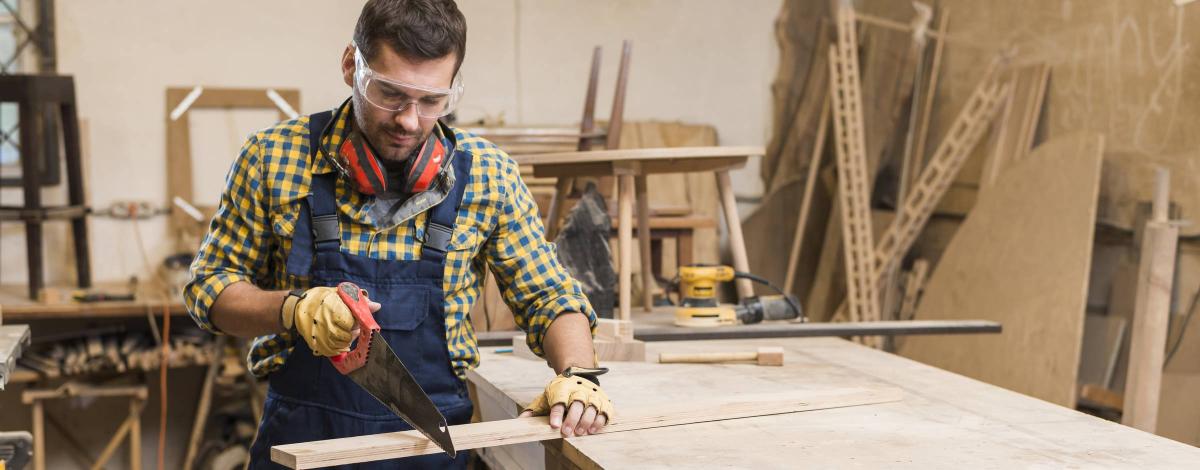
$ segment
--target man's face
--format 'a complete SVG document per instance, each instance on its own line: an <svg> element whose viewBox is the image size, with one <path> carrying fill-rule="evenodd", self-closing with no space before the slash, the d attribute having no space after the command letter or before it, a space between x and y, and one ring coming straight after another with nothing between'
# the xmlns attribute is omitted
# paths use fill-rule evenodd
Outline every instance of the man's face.
<svg viewBox="0 0 1200 470"><path fill-rule="evenodd" d="M360 131L372 145L378 157L386 166L396 167L403 162L425 141L436 125L437 119L419 116L415 104L399 112L383 109L369 102L355 85L355 47L349 46L344 54L342 65L345 82L353 88L353 104L355 123ZM454 76L456 61L455 53L438 59L415 61L401 55L385 44L378 44L376 57L369 62L369 67L378 76L390 81L401 82L431 88L450 88ZM419 100L419 95L411 97Z"/></svg>

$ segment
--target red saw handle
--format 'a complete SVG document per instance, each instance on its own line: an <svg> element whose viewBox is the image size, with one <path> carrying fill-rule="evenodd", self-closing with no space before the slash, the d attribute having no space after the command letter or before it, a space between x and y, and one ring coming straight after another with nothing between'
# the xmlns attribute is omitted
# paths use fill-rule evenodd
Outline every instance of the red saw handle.
<svg viewBox="0 0 1200 470"><path fill-rule="evenodd" d="M344 375L356 370L366 364L373 335L380 330L380 326L376 322L370 309L367 292L352 282L342 282L337 287L337 292L340 299L348 306L360 329L358 338L354 348L348 352L344 352L330 358L333 365L338 371Z"/></svg>

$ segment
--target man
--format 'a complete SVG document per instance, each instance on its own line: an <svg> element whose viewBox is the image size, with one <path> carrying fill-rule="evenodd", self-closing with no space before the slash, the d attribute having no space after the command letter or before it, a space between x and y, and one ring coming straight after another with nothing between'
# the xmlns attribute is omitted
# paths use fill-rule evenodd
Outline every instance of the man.
<svg viewBox="0 0 1200 470"><path fill-rule="evenodd" d="M466 21L452 0L369 0L360 14L352 42L342 55L341 70L352 95L337 109L284 122L250 136L230 171L220 205L192 268L193 278L185 290L185 300L194 321L209 331L253 339L248 360L252 372L269 380L269 392L252 454L252 468L270 467L269 450L273 445L410 429L407 424L332 367L328 357L347 350L358 331L354 318L332 287L349 280L367 291L384 337L451 424L468 423L473 410L464 385L465 370L478 364L478 351L467 313L480 293L485 271L490 268L530 345L559 374L522 414L550 414L550 423L566 437L597 432L612 418L612 405L599 386L591 333L597 317L576 283L559 264L553 245L545 241L537 208L512 159L489 142L438 121L453 111L464 89L458 74L465 53ZM386 468L463 467L467 453L452 461L443 454L379 463Z"/></svg>

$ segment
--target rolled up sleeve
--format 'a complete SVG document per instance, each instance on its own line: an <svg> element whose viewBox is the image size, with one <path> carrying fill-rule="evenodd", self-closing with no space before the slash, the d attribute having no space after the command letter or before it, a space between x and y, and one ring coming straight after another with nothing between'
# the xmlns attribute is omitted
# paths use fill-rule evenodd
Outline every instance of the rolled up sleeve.
<svg viewBox="0 0 1200 470"><path fill-rule="evenodd" d="M266 267L269 226L261 168L262 160L261 150L254 136L247 140L226 178L226 185L208 232L190 269L192 278L183 290L184 302L192 319L203 329L215 333L220 333L211 321L210 310L217 298L226 287L240 281L251 281L260 278Z"/></svg>
<svg viewBox="0 0 1200 470"><path fill-rule="evenodd" d="M496 228L486 245L488 263L496 277L503 299L513 312L516 325L527 333L527 343L531 350L540 357L543 353L542 343L546 330L558 315L568 312L585 314L594 332L597 321L596 315L578 283L559 262L555 245L545 240L543 227L535 201L521 178L516 164L509 160L501 167L499 188L503 195Z"/></svg>

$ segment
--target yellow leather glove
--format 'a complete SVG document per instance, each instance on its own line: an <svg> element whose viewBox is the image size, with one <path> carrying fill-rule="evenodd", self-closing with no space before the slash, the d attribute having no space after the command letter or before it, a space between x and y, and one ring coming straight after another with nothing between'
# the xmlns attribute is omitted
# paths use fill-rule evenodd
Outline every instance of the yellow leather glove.
<svg viewBox="0 0 1200 470"><path fill-rule="evenodd" d="M567 409L575 401L581 402L585 410L589 406L593 406L597 411L597 416L604 415L608 423L612 422L614 414L613 405L608 397L598 384L582 376L589 376L593 378L608 371L604 368L594 369L570 367L560 375L551 380L543 393L535 398L523 411L531 412L535 416L548 415L553 405L562 404Z"/></svg>
<svg viewBox="0 0 1200 470"><path fill-rule="evenodd" d="M334 356L341 352L349 351L349 347L354 337L352 331L357 323L347 305L342 301L334 287L315 287L302 292L293 291L285 300L281 309L281 321L285 330L289 330L294 327L302 338L307 342L314 354L324 356Z"/></svg>

